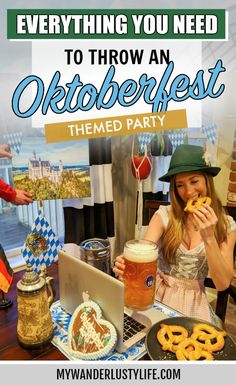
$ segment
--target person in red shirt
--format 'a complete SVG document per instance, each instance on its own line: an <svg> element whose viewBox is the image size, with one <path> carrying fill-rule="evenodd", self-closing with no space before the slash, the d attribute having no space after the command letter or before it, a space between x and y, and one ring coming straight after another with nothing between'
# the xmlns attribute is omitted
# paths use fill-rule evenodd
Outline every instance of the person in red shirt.
<svg viewBox="0 0 236 385"><path fill-rule="evenodd" d="M8 184L6 183L1 179L0 180L0 198L4 199L5 201L10 202L15 205L27 205L33 202L31 194L23 190L17 190L13 188ZM12 154L10 153L10 149L8 144L4 144L0 146L0 158L6 157L10 159L12 158Z"/></svg>

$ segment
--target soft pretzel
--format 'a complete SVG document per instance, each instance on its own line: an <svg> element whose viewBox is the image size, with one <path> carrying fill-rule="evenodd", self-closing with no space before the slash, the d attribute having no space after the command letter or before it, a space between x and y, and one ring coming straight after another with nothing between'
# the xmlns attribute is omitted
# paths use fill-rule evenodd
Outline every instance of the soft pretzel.
<svg viewBox="0 0 236 385"><path fill-rule="evenodd" d="M201 350L201 354L199 358L200 361L203 357L203 360L214 360L214 359L213 355L209 352L204 350Z"/></svg>
<svg viewBox="0 0 236 385"><path fill-rule="evenodd" d="M181 341L185 340L188 336L188 332L184 327L176 325L174 325L160 324L161 328L159 330L157 334L157 338L161 345L163 350L175 351L176 349L175 348Z"/></svg>
<svg viewBox="0 0 236 385"><path fill-rule="evenodd" d="M199 340L204 341L208 339L212 339L218 337L216 336L220 334L224 336L225 336L228 334L224 331L219 331L212 326L204 323L198 323L193 329L193 333L199 333Z"/></svg>
<svg viewBox="0 0 236 385"><path fill-rule="evenodd" d="M205 324L197 324L193 329L193 333L191 337L192 338L197 341L203 350L210 352L215 352L221 350L224 346L225 342L224 337L228 334L224 331L219 331L217 330L212 326Z"/></svg>
<svg viewBox="0 0 236 385"><path fill-rule="evenodd" d="M202 350L209 352L215 352L219 351L223 348L225 343L224 336L221 334L219 334L215 337L213 339L209 338L201 342L200 337L201 339L202 335L197 333L193 333L191 336L191 338L197 342Z"/></svg>
<svg viewBox="0 0 236 385"><path fill-rule="evenodd" d="M177 325L169 325L162 323L158 332L157 333L157 338L162 347L163 350L167 350L176 354L177 360L214 360L212 353L219 351L224 347L225 342L224 337L228 334L222 330L220 331L210 325L204 323L200 323L196 325L193 329L193 334L188 338L188 331L184 327Z"/></svg>
<svg viewBox="0 0 236 385"><path fill-rule="evenodd" d="M211 203L211 198L209 197L201 197L197 199L192 199L188 200L188 201L185 208L184 207L184 211L189 212L193 212L199 207L203 204L207 204L209 207Z"/></svg>
<svg viewBox="0 0 236 385"><path fill-rule="evenodd" d="M174 339L174 336L171 331L168 325L162 324L160 324L161 327L157 333L157 339L162 346L162 350L167 350L172 351L172 347Z"/></svg>
<svg viewBox="0 0 236 385"><path fill-rule="evenodd" d="M199 346L198 342L190 337L179 343L177 349L175 353L176 353L177 360L199 360L201 356L202 351L200 346Z"/></svg>
<svg viewBox="0 0 236 385"><path fill-rule="evenodd" d="M221 350L224 346L225 342L224 337L222 334L218 334L218 336L216 338L216 342L212 343L213 342L209 339L208 339L205 341L206 349L203 349L209 352L217 352Z"/></svg>
<svg viewBox="0 0 236 385"><path fill-rule="evenodd" d="M188 337L188 333L187 328L186 330L183 326L173 325L168 325L169 328L174 336L174 340L173 343L176 344L180 343L182 341Z"/></svg>

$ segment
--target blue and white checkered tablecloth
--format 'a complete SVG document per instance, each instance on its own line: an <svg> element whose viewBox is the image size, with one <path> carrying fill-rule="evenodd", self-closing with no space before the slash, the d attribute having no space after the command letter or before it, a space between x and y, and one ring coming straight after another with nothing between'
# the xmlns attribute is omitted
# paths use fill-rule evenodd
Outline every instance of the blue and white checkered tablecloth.
<svg viewBox="0 0 236 385"><path fill-rule="evenodd" d="M54 339L50 342L55 346L70 360L77 360L71 356L68 350L68 329L71 317L71 315L67 313L62 309L60 305L60 301L56 301L51 307L51 312L54 328ZM123 353L119 353L114 349L110 354L104 357L99 360L112 361L127 361L138 360L147 353L145 345L145 339L142 339L141 341L133 346L127 351ZM166 315L166 318L170 318L178 316L181 316L181 314L177 312L158 302L154 302L156 303L152 306Z"/></svg>

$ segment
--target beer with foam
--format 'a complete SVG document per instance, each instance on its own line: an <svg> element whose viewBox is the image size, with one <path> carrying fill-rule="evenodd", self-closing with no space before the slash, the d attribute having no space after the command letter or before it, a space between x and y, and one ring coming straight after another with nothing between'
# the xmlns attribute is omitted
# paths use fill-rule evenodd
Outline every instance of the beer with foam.
<svg viewBox="0 0 236 385"><path fill-rule="evenodd" d="M155 293L158 249L156 244L152 242L143 240L132 240L127 242L126 243L124 249L125 269L124 273L125 295L125 306L133 309L142 310L146 309L152 305L154 301Z"/></svg>

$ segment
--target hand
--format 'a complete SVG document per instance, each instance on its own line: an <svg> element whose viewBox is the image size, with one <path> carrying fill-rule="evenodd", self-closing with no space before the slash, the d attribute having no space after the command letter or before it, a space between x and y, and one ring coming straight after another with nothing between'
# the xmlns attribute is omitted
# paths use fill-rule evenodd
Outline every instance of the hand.
<svg viewBox="0 0 236 385"><path fill-rule="evenodd" d="M13 202L12 200L12 203L16 205L27 205L33 202L31 194L23 190L16 190L16 196Z"/></svg>
<svg viewBox="0 0 236 385"><path fill-rule="evenodd" d="M211 207L205 204L202 204L199 208L192 213L193 217L194 224L196 225L200 233L203 240L203 241L214 237L215 235L215 228L218 221L218 220L214 211Z"/></svg>
<svg viewBox="0 0 236 385"><path fill-rule="evenodd" d="M10 159L12 158L12 154L10 152L10 146L8 144L4 144L0 146L0 158L2 158L6 157Z"/></svg>
<svg viewBox="0 0 236 385"><path fill-rule="evenodd" d="M113 269L113 273L114 272L117 277L118 275L119 280L121 280L122 282L125 268L125 263L123 255L119 255L121 256L117 256L115 262Z"/></svg>

